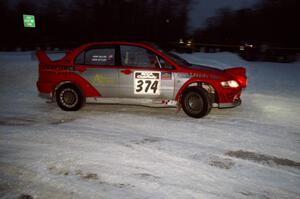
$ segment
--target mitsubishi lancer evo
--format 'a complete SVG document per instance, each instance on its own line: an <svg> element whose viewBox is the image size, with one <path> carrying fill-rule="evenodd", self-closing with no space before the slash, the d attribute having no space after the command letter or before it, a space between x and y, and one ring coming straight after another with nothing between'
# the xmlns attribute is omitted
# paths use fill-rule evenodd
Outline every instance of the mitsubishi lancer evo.
<svg viewBox="0 0 300 199"><path fill-rule="evenodd" d="M187 115L196 118L200 118L205 116L210 112L211 108L228 108L237 106L241 104L241 93L247 84L246 69L243 67L236 67L223 70L208 66L189 63L177 55L163 50L154 44L131 42L96 42L83 45L69 52L60 60L52 61L44 51L38 51L37 55L39 62L39 74L37 85L40 96L46 97L56 102L59 107L65 111L76 111L83 107L85 103L104 103L145 104L156 106L166 106L182 108Z"/></svg>

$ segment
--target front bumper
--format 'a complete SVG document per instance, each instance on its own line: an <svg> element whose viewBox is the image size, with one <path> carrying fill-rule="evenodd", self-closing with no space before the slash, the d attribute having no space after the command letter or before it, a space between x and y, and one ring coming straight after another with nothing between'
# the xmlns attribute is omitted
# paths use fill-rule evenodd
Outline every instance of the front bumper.
<svg viewBox="0 0 300 199"><path fill-rule="evenodd" d="M236 100L232 103L219 103L217 107L221 109L227 108L231 108L241 105L241 101L242 103L241 99L238 99Z"/></svg>

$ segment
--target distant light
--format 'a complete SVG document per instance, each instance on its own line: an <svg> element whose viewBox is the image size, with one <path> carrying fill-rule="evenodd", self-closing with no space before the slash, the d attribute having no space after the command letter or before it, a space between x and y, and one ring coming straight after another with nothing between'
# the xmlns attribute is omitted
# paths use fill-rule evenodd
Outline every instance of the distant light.
<svg viewBox="0 0 300 199"><path fill-rule="evenodd" d="M248 47L253 48L255 46L252 44L247 44L246 42L245 47Z"/></svg>
<svg viewBox="0 0 300 199"><path fill-rule="evenodd" d="M167 23L170 23L170 20L168 19L167 18L165 22Z"/></svg>
<svg viewBox="0 0 300 199"><path fill-rule="evenodd" d="M192 41L190 40L187 41L187 46L191 46L192 45Z"/></svg>
<svg viewBox="0 0 300 199"><path fill-rule="evenodd" d="M247 48L254 48L254 45L252 44L244 43L246 44L240 45L240 48L239 46L240 51L244 51L246 47Z"/></svg>
<svg viewBox="0 0 300 199"><path fill-rule="evenodd" d="M182 38L180 39L179 40L179 44L184 44L184 42Z"/></svg>
<svg viewBox="0 0 300 199"><path fill-rule="evenodd" d="M32 15L23 14L23 19L24 27L29 28L35 28L36 26L35 21L35 17L36 16Z"/></svg>

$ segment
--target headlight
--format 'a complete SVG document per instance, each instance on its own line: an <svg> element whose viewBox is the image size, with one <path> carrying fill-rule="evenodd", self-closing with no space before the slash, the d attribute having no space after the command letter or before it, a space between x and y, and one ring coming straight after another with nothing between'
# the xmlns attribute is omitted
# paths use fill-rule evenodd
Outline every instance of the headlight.
<svg viewBox="0 0 300 199"><path fill-rule="evenodd" d="M230 81L225 81L221 82L221 85L225 88L235 88L239 87L239 84L234 80L228 80Z"/></svg>

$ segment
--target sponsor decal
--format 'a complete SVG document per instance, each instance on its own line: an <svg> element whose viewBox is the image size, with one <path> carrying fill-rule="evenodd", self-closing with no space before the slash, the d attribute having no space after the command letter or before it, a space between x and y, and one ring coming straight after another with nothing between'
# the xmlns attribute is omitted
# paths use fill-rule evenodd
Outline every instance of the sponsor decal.
<svg viewBox="0 0 300 199"><path fill-rule="evenodd" d="M211 74L199 73L178 73L178 78L192 78L192 77L204 79L212 79L216 80L220 79L219 76Z"/></svg>
<svg viewBox="0 0 300 199"><path fill-rule="evenodd" d="M161 80L172 80L172 73L170 72L162 72L161 75Z"/></svg>
<svg viewBox="0 0 300 199"><path fill-rule="evenodd" d="M221 78L219 76L213 75L208 76L211 78L209 79L219 80Z"/></svg>
<svg viewBox="0 0 300 199"><path fill-rule="evenodd" d="M159 95L160 93L160 86L161 76L161 72L147 71L135 71L134 74L134 94L139 95Z"/></svg>
<svg viewBox="0 0 300 199"><path fill-rule="evenodd" d="M189 73L190 77L202 78L207 79L209 78L209 75L207 74L191 73Z"/></svg>
<svg viewBox="0 0 300 199"><path fill-rule="evenodd" d="M115 84L115 80L114 79L110 77L106 77L100 74L96 74L91 80L91 82L93 85L97 85L110 84Z"/></svg>
<svg viewBox="0 0 300 199"><path fill-rule="evenodd" d="M149 72L145 71L139 72L137 71L133 74L135 74L135 78L138 79L159 79L160 72Z"/></svg>
<svg viewBox="0 0 300 199"><path fill-rule="evenodd" d="M92 62L103 62L112 61L113 59L113 55L93 55L91 59Z"/></svg>

